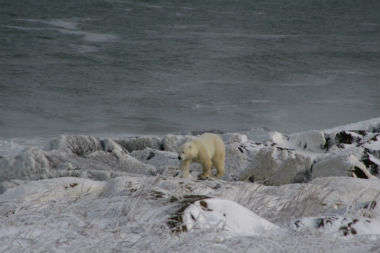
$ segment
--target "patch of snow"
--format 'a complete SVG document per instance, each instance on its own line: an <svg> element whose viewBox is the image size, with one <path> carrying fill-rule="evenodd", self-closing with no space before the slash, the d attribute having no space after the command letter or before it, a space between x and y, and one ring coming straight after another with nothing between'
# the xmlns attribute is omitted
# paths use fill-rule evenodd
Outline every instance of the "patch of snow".
<svg viewBox="0 0 380 253"><path fill-rule="evenodd" d="M264 234L267 232L275 230L280 230L280 228L249 210L233 201L214 198L196 201L184 211L183 218L184 223L186 226L188 231L197 230L218 230L222 231L223 235L227 237L240 236L255 236Z"/></svg>
<svg viewBox="0 0 380 253"><path fill-rule="evenodd" d="M70 198L76 198L83 194L96 193L100 193L103 189L105 182L93 181L93 180L78 178L57 178L53 179L49 179L36 181L32 181L28 183L19 186L15 188L11 189L0 195L0 202L7 201L32 201L45 202L69 197Z"/></svg>

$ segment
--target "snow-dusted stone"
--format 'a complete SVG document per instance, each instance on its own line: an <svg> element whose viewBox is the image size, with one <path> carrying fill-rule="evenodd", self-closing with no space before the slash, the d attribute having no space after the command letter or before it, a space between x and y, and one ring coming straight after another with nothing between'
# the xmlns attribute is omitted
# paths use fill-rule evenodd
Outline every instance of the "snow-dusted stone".
<svg viewBox="0 0 380 253"><path fill-rule="evenodd" d="M304 132L287 136L277 132L270 133L269 139L265 146L275 146L294 151L299 155L310 158L313 164L312 171L312 177L343 176L350 176L364 178L370 178L373 176L379 176L380 166L380 139L378 131L378 120L374 120L342 127L329 130ZM349 126L353 127L350 130Z"/></svg>
<svg viewBox="0 0 380 253"><path fill-rule="evenodd" d="M244 143L248 141L248 139L246 135L237 133L226 133L222 135L220 135L225 145L231 144L234 143Z"/></svg>
<svg viewBox="0 0 380 253"><path fill-rule="evenodd" d="M358 160L355 156L347 154L337 154L329 157L316 163L313 167L313 172L312 174L313 178L333 176L351 176L356 175L354 176L360 175L357 177L363 178L367 178L366 174L363 170L362 164L360 164Z"/></svg>
<svg viewBox="0 0 380 253"><path fill-rule="evenodd" d="M111 167L114 169L118 168L120 171L124 171L132 173L143 174L151 175L156 173L157 169L154 167L139 161L129 154L117 143L108 139L103 141L104 148L106 155L111 154L117 159L117 164ZM91 157L97 160L99 160L98 156L104 156L104 153L96 153Z"/></svg>
<svg viewBox="0 0 380 253"><path fill-rule="evenodd" d="M361 161L366 167L372 175L376 175L379 176L380 172L380 167L379 150L372 150L372 152L370 151L365 150L363 156L361 157Z"/></svg>
<svg viewBox="0 0 380 253"><path fill-rule="evenodd" d="M273 132L269 133L269 137L268 144L275 144L280 147L287 149L294 149L300 151L306 151L320 153L322 152L324 147L326 144L326 140L324 135L322 131L310 131L306 132L298 133L287 136L281 133L277 132Z"/></svg>
<svg viewBox="0 0 380 253"><path fill-rule="evenodd" d="M149 164L142 163L128 154L128 152L112 140L104 140L102 143L95 138L83 136L61 136L60 138L51 142L49 151L36 148L30 148L25 150L15 157L9 157L0 159L0 165L2 172L0 175L0 182L16 179L27 180L32 180L59 177L66 177L71 176L88 178L92 178L98 180L105 180L109 178L122 175L126 173L133 173L149 175L153 175L157 173L157 169Z"/></svg>
<svg viewBox="0 0 380 253"><path fill-rule="evenodd" d="M378 135L373 136L370 140L362 145L363 147L364 148L370 151L371 151L372 154L378 158L380 157L380 134L376 134ZM375 162L374 160L373 162Z"/></svg>
<svg viewBox="0 0 380 253"><path fill-rule="evenodd" d="M44 151L40 149L36 148L28 148L18 155L18 156L1 159L0 164L1 170L0 177L0 181L4 181L12 179L36 179L52 177L56 176L55 172L51 170L51 162L46 156Z"/></svg>
<svg viewBox="0 0 380 253"><path fill-rule="evenodd" d="M183 221L187 231L197 230L218 231L226 237L243 236L255 236L262 235L270 231L279 230L281 229L272 223L257 215L248 209L240 205L233 201L222 199L210 198L196 201L185 209L183 213Z"/></svg>
<svg viewBox="0 0 380 253"><path fill-rule="evenodd" d="M313 229L321 233L330 234L335 234L343 236L368 235L380 235L380 219L378 218L373 219L365 217L355 217L333 216L324 216L320 217L308 217L297 220L294 222L293 227L295 230L302 231Z"/></svg>
<svg viewBox="0 0 380 253"><path fill-rule="evenodd" d="M178 153L174 152L165 151L161 151L149 148L147 148L143 150L133 151L130 155L140 161L146 164L152 165L153 166L157 169L157 173L161 174L165 172L165 170L172 169L170 170L177 169L178 169L179 166Z"/></svg>
<svg viewBox="0 0 380 253"><path fill-rule="evenodd" d="M72 153L78 156L85 156L89 154L103 149L101 142L98 138L92 136L80 135L62 135L57 139L52 140L49 144L49 150L59 150Z"/></svg>
<svg viewBox="0 0 380 253"><path fill-rule="evenodd" d="M238 143L230 143L232 144L227 144L225 147L225 172L222 178L224 180L230 181L234 181L239 180L239 176L246 168L249 162L248 152L243 146Z"/></svg>
<svg viewBox="0 0 380 253"><path fill-rule="evenodd" d="M292 145L294 147L300 150L304 150L317 153L321 153L323 150L326 144L326 140L324 135L323 132L319 131L310 131L301 133L295 134L293 134L289 136L289 141Z"/></svg>
<svg viewBox="0 0 380 253"><path fill-rule="evenodd" d="M380 147L378 138L380 134L362 131L350 131L346 130L342 131L332 132L327 135L326 154L316 158L313 168L313 178L319 177L336 176L350 176L362 178L369 178L379 175L380 164L379 153Z"/></svg>
<svg viewBox="0 0 380 253"><path fill-rule="evenodd" d="M88 170L92 171L97 170L108 170L112 178L112 172L124 172L140 174L149 175L153 175L157 173L157 169L151 165L143 163L136 159L132 156L125 152L121 151L117 144L116 148L111 150L110 152L106 152L100 151L101 152L96 152L90 155L87 160L83 161L82 167ZM100 178L96 178L94 179L103 180Z"/></svg>
<svg viewBox="0 0 380 253"><path fill-rule="evenodd" d="M248 165L246 170L240 175L240 179L263 183L267 185L279 185L300 182L305 182L309 180L311 176L311 172L312 160L308 157L303 155L297 151L276 146L267 146L260 149L256 156L252 159L252 163Z"/></svg>
<svg viewBox="0 0 380 253"><path fill-rule="evenodd" d="M180 147L186 142L195 138L194 136L182 135L175 135L167 134L162 140L162 146L164 151L177 152L178 152Z"/></svg>
<svg viewBox="0 0 380 253"><path fill-rule="evenodd" d="M129 152L131 152L139 150L143 150L147 148L155 149L158 150L162 149L161 140L159 137L151 136L143 136L141 137L134 137L123 139L115 140L116 144L117 143Z"/></svg>

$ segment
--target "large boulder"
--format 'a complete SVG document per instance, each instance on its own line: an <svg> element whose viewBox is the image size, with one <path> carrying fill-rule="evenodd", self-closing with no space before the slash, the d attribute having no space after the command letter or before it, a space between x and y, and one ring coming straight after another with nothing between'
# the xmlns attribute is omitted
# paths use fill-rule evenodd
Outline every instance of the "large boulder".
<svg viewBox="0 0 380 253"><path fill-rule="evenodd" d="M308 157L301 154L294 150L282 148L277 146L267 146L262 148L261 148L244 171L240 175L240 180L248 180L261 183L268 185L279 185L291 183L304 182L310 180L311 174L312 160Z"/></svg>
<svg viewBox="0 0 380 253"><path fill-rule="evenodd" d="M47 150L36 148L29 148L25 150L18 155L13 157L0 158L0 167L2 171L0 175L0 182L4 182L1 187L4 189L13 185L5 182L18 179L21 180L31 180L69 176L89 178L100 180L104 180L129 173L152 175L157 174L157 169L153 166L139 161L129 154L128 151L112 140L100 140L94 137L88 136L63 136L50 142Z"/></svg>

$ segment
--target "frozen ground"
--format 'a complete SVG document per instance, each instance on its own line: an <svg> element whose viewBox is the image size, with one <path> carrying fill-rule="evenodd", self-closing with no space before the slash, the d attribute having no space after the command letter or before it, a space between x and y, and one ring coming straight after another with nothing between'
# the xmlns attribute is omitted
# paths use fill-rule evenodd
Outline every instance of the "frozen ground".
<svg viewBox="0 0 380 253"><path fill-rule="evenodd" d="M313 131L286 136L280 133L271 133L267 141L258 143L241 134L226 133L221 135L226 145L226 175L220 180L195 180L200 168L196 165L192 166L192 178L180 179L176 149L193 135L173 135L116 139L101 139L90 136L62 136L52 141L44 148L28 148L15 156L9 155L0 158L0 252L380 252L380 183L379 179L380 151L380 118L322 131Z"/></svg>

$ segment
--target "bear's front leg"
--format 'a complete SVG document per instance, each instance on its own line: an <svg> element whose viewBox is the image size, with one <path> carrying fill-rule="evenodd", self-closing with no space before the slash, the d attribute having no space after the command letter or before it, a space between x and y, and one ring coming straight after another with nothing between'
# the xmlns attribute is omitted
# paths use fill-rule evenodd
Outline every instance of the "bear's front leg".
<svg viewBox="0 0 380 253"><path fill-rule="evenodd" d="M184 171L183 176L182 174L182 178L188 178L189 174L189 166L191 161L189 160L185 160L181 162L181 164L180 169Z"/></svg>

